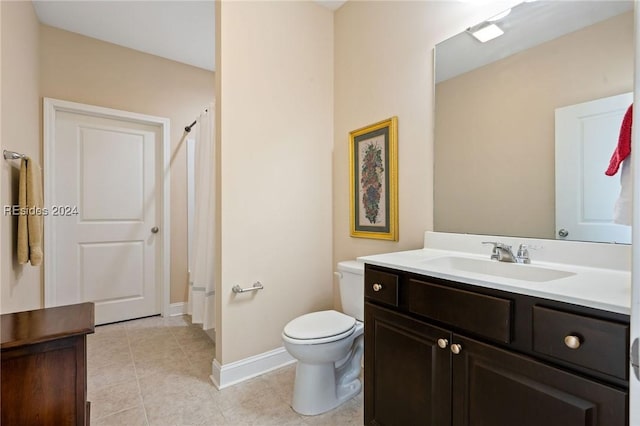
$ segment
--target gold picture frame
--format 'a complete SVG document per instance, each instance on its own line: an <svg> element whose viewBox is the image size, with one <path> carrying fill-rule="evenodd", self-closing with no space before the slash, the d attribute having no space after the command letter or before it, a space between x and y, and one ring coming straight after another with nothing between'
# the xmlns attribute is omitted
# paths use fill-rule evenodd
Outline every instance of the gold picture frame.
<svg viewBox="0 0 640 426"><path fill-rule="evenodd" d="M398 241L398 200L397 193L398 189L397 152L397 118L396 116L350 132L349 153L350 175L350 229L352 237L377 239L394 241Z"/></svg>

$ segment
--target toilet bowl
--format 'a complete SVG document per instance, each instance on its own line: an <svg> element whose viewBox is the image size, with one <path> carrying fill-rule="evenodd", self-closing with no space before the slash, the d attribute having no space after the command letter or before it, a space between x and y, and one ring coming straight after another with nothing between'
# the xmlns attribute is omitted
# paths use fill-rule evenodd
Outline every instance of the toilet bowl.
<svg viewBox="0 0 640 426"><path fill-rule="evenodd" d="M340 278L340 292L344 313L333 310L320 311L303 315L290 321L285 327L282 334L285 349L298 361L296 369L292 406L295 411L304 415L317 415L335 408L359 393L362 386L360 380L361 360L364 348L364 325L362 321L364 314L364 284L363 280L364 266L361 262L348 261L338 263L338 274Z"/></svg>

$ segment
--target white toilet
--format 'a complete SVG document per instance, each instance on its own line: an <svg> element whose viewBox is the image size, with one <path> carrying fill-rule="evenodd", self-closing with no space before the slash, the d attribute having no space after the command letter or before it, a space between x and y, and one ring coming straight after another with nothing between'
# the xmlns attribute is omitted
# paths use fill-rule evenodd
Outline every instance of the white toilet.
<svg viewBox="0 0 640 426"><path fill-rule="evenodd" d="M296 371L292 407L297 412L304 415L317 415L335 408L359 393L362 385L359 379L364 343L364 264L357 261L338 262L338 274L340 278L340 296L344 313L333 310L315 312L303 315L291 321L285 326L282 336L286 350L298 361Z"/></svg>

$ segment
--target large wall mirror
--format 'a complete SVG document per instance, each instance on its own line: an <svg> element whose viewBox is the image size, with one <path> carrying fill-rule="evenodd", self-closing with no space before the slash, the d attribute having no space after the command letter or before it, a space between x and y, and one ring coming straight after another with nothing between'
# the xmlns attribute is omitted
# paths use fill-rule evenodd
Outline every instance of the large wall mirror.
<svg viewBox="0 0 640 426"><path fill-rule="evenodd" d="M634 57L632 1L531 1L519 4L507 13L499 15L437 45L435 51L435 152L434 227L436 231L540 238L625 243L630 242L630 226L613 224L613 208L620 192L620 174L610 177L604 174L617 143L623 117L632 100ZM478 41L471 33L493 24L504 34L485 42ZM583 231L557 214L574 215L573 221L587 230L606 225L595 234ZM569 140L573 134L581 141Z"/></svg>

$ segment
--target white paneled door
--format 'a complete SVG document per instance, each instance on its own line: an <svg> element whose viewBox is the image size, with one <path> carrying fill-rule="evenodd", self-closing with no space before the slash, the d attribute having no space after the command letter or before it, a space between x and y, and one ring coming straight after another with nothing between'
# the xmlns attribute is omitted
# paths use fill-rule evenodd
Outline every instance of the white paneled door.
<svg viewBox="0 0 640 426"><path fill-rule="evenodd" d="M162 179L161 154L163 143L163 127L156 124L115 115L61 109L56 111L51 130L53 139L45 142L50 144L45 166L49 199L44 201L50 211L46 221L53 241L44 241L52 245L46 261L53 264L45 281L49 306L91 301L95 303L97 325L161 313L163 297L162 272L162 236L164 232L162 220Z"/></svg>

